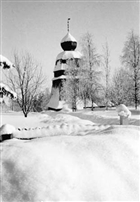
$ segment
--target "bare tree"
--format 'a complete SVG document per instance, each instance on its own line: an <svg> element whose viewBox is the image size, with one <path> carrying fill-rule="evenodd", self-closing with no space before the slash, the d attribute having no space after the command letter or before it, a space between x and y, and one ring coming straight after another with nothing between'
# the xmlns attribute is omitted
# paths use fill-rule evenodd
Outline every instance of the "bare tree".
<svg viewBox="0 0 140 202"><path fill-rule="evenodd" d="M133 90L133 91L135 107L137 110L138 103L140 100L140 41L139 36L137 36L132 30L129 34L127 39L124 45L122 57L122 62L129 70L129 75L131 78L134 84L133 86L132 84Z"/></svg>
<svg viewBox="0 0 140 202"><path fill-rule="evenodd" d="M33 110L33 111L38 112L42 111L47 109L47 105L50 99L50 93L49 88L46 88L45 90L37 94L34 99L33 104L33 108L32 106Z"/></svg>
<svg viewBox="0 0 140 202"><path fill-rule="evenodd" d="M111 86L109 90L109 97L111 101L117 105L122 104L126 104L126 105L131 102L131 92L132 94L131 89L132 83L130 79L126 70L127 69L121 68L120 68L116 70L113 76Z"/></svg>
<svg viewBox="0 0 140 202"><path fill-rule="evenodd" d="M85 76L85 73L83 76L83 74L85 71L82 72L82 70L80 74L79 85L79 92L80 98L83 100L84 106L85 109L87 106L87 102L90 98L90 92L89 85L86 84L88 84L87 79L88 81L88 76Z"/></svg>
<svg viewBox="0 0 140 202"><path fill-rule="evenodd" d="M105 95L106 109L108 109L109 99L109 85L110 71L111 67L110 69L110 52L109 47L107 41L103 47L103 53L102 57L103 61L102 59L105 75Z"/></svg>
<svg viewBox="0 0 140 202"><path fill-rule="evenodd" d="M32 58L29 53L23 54L20 57L16 52L14 55L15 63L14 61L15 66L14 70L13 70L9 72L9 75L6 75L8 84L10 85L13 90L17 93L17 102L19 105L25 117L27 117L28 114L32 109L34 101L38 93L39 93L43 83L44 83L45 79L43 78L42 69Z"/></svg>
<svg viewBox="0 0 140 202"><path fill-rule="evenodd" d="M101 76L101 72L99 68L101 60L101 58L97 51L92 39L92 35L89 33L87 33L82 37L81 42L82 52L84 57L83 58L82 75L81 79L82 78L81 86L83 86L83 89L84 99L86 99L87 94L88 96L91 101L91 108L93 111L93 103L95 102L97 93L101 88L101 84L100 82ZM86 103L86 100L85 101Z"/></svg>

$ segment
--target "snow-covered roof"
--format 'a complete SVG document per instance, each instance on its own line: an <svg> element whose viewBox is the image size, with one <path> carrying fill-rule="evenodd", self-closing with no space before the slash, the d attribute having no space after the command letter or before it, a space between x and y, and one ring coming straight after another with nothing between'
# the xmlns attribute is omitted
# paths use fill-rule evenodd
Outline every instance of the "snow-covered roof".
<svg viewBox="0 0 140 202"><path fill-rule="evenodd" d="M58 62L54 69L54 71L65 70L67 70L65 69L69 66L66 64Z"/></svg>
<svg viewBox="0 0 140 202"><path fill-rule="evenodd" d="M61 40L61 43L68 41L70 41L77 42L75 38L68 32L65 37Z"/></svg>
<svg viewBox="0 0 140 202"><path fill-rule="evenodd" d="M7 95L5 96L12 95L12 99L16 99L17 98L17 94L13 91L6 85L4 83L0 83L0 92L2 92L2 94L5 94L5 91L4 93L5 90ZM4 88L4 91L3 90Z"/></svg>
<svg viewBox="0 0 140 202"><path fill-rule="evenodd" d="M80 59L82 56L82 54L78 51L64 51L60 53L57 55L56 61L60 59L64 59L62 60L69 59L76 58Z"/></svg>
<svg viewBox="0 0 140 202"><path fill-rule="evenodd" d="M1 55L0 56L0 67L2 67L4 69L8 69L14 67L14 64L9 60L5 57Z"/></svg>
<svg viewBox="0 0 140 202"><path fill-rule="evenodd" d="M53 80L64 79L67 77L65 75L61 75L61 76L53 78L52 80L55 81Z"/></svg>
<svg viewBox="0 0 140 202"><path fill-rule="evenodd" d="M10 92L11 91L9 87L3 83L0 83L0 88L4 88L5 90Z"/></svg>
<svg viewBox="0 0 140 202"><path fill-rule="evenodd" d="M82 54L78 51L64 51L60 53L59 53L56 59L57 63L55 66L54 71L64 70L68 67L67 63L63 63L60 61L58 60L62 60L75 59L73 58L77 59L75 58L79 59L82 58Z"/></svg>

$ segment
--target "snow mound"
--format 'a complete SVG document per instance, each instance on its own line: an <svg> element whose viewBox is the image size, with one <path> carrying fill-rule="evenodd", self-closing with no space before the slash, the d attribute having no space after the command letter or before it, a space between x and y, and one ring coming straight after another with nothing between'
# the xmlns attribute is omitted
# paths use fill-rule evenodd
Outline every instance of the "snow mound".
<svg viewBox="0 0 140 202"><path fill-rule="evenodd" d="M5 124L1 126L0 129L0 142L13 138L13 135L16 130L17 129L13 126L9 124Z"/></svg>
<svg viewBox="0 0 140 202"><path fill-rule="evenodd" d="M119 116L126 117L130 118L131 117L131 113L129 109L123 104L120 104L120 105L116 107L116 110Z"/></svg>
<svg viewBox="0 0 140 202"><path fill-rule="evenodd" d="M80 132L83 131L83 132L86 130L93 129L93 122L86 120L80 119L80 118L65 114L58 114L54 117L52 117L46 114L44 114L38 117L40 122L44 124L44 126L30 127L19 127L15 129L15 127L11 125L7 124L3 125L0 129L2 135L10 134L14 135L12 137L16 138L25 139L38 138L48 136L70 135L75 135ZM11 136L10 135L7 139L11 138Z"/></svg>
<svg viewBox="0 0 140 202"><path fill-rule="evenodd" d="M66 125L66 123L69 124L76 123L74 124L78 123L76 124L81 124L85 125L86 124L93 124L91 125L95 124L91 121L83 119L81 119L77 117L67 114L56 114L56 115L51 117L51 116L46 115L46 116L44 115L40 117L41 121L42 122L46 124L53 124L53 125L65 123Z"/></svg>
<svg viewBox="0 0 140 202"><path fill-rule="evenodd" d="M65 123L59 123L61 124L52 123L54 124L50 124L44 127L28 128L22 128L17 130L13 133L13 137L15 138L24 139L32 139L45 137L52 136L59 136L64 135L69 136L86 135L88 131L93 131L97 132L102 131L106 129L112 127L109 125L99 125L89 124L73 123L69 124Z"/></svg>
<svg viewBox="0 0 140 202"><path fill-rule="evenodd" d="M9 134L13 134L16 130L16 129L13 125L7 124L5 124L1 126L0 129L0 137L2 135Z"/></svg>
<svg viewBox="0 0 140 202"><path fill-rule="evenodd" d="M1 159L0 179L2 183L0 183L0 196L3 202L17 202L22 201L26 202L41 201L139 201L139 146L138 142L139 136L139 127L135 126L112 126L97 132L93 129L85 131L83 136L76 135L74 136L58 136L41 138L29 141L12 140L4 142L0 145Z"/></svg>

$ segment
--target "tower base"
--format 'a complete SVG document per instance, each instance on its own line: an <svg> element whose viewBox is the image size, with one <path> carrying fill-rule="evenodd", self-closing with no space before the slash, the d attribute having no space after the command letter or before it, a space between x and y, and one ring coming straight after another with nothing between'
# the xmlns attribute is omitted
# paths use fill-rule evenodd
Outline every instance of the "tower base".
<svg viewBox="0 0 140 202"><path fill-rule="evenodd" d="M64 102L60 100L59 99L60 95L59 94L59 88L54 88L53 86L52 90L51 97L49 102L47 106L48 108L48 110L53 110L58 111L62 109L63 108L63 104Z"/></svg>

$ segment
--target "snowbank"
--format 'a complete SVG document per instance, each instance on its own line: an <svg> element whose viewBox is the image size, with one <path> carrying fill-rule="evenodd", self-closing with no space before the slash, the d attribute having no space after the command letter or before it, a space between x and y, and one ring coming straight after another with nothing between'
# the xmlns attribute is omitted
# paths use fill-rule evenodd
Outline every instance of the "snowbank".
<svg viewBox="0 0 140 202"><path fill-rule="evenodd" d="M21 127L21 132L16 129L13 133L14 138L3 142L0 145L1 168L0 171L0 197L3 202L35 202L58 201L139 201L139 191L139 131L140 127L132 125L123 126L115 125L100 125L99 122L106 123L111 123L111 117L109 119L93 115L81 114L83 119L66 114L59 114L50 112L47 114L32 114L27 118L21 117L20 113L4 115L2 121L13 124L16 128ZM28 140L20 140L16 137L33 137L36 139ZM92 121L84 120L88 116L92 117L93 122L100 121L95 125ZM78 113L73 114L78 115Z"/></svg>
<svg viewBox="0 0 140 202"><path fill-rule="evenodd" d="M88 123L86 131L72 135L63 135L63 129L61 135L52 137L51 135L46 137L27 141L13 139L3 142L0 146L1 158L0 183L1 197L3 202L17 202L22 201L26 202L53 201L129 201L134 201L138 200L139 186L138 175L139 177L139 168L138 164L139 156L139 146L138 142L139 136L139 127L135 126L111 126L104 128L98 126L98 130L93 124L91 129ZM60 116L59 118L65 118Z"/></svg>
<svg viewBox="0 0 140 202"><path fill-rule="evenodd" d="M49 136L70 135L76 135L80 133L81 134L85 135L85 132L92 129L93 130L99 130L104 129L111 126L105 125L107 126L95 126L92 121L87 120L83 120L77 117L71 116L72 115L59 114L54 117L50 117L50 116L44 114L39 117L40 121L45 125L42 127L21 127L15 128L14 126L7 124L1 126L0 128L0 132L1 141L2 141L4 137L4 141L5 140L4 135L9 134L11 134L13 135L9 137L12 137L22 139L28 139L44 137ZM3 137L1 137L2 136L3 134ZM14 127L14 131L13 129Z"/></svg>

